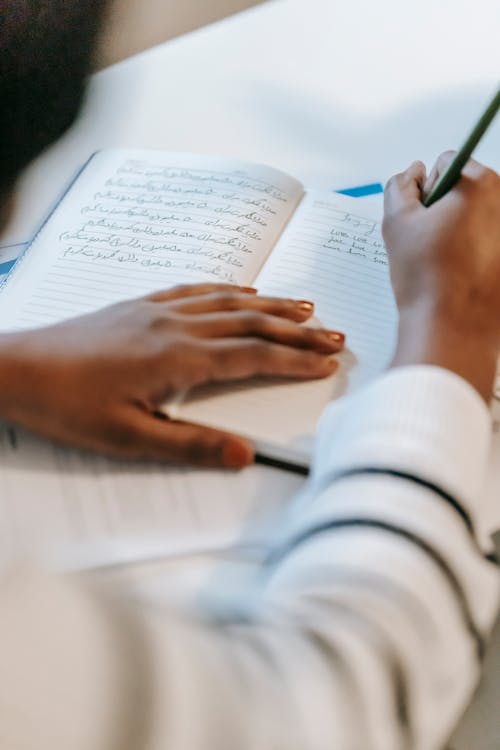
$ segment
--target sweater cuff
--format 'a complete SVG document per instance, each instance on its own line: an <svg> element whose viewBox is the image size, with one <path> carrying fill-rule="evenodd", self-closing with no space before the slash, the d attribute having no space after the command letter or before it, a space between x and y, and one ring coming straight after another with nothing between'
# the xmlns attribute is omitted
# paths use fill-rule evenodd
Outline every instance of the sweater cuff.
<svg viewBox="0 0 500 750"><path fill-rule="evenodd" d="M355 469L378 468L408 473L433 483L458 499L473 513L484 484L491 440L491 419L487 406L472 386L454 373L437 367L420 365L393 369L357 393L329 406L320 420L312 480L321 481L328 475Z"/></svg>

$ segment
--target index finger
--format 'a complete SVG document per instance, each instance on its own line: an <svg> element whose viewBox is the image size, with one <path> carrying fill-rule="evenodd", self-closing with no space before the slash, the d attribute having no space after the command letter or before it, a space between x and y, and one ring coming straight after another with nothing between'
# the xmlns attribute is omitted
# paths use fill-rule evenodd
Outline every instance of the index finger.
<svg viewBox="0 0 500 750"><path fill-rule="evenodd" d="M447 169L455 157L457 152L452 150L449 150L442 153L436 161L425 183L423 190L423 195L424 199L428 196L436 183ZM474 159L470 158L462 170L461 174L475 180L479 179L487 169L482 164Z"/></svg>
<svg viewBox="0 0 500 750"><path fill-rule="evenodd" d="M154 302L169 302L191 297L203 296L219 292L235 292L247 294L256 294L257 290L252 287L218 283L200 283L196 284L183 284L175 286L169 289L160 290L146 296L145 299Z"/></svg>
<svg viewBox="0 0 500 750"><path fill-rule="evenodd" d="M387 184L384 193L384 211L386 215L399 212L402 209L421 206L422 190L426 177L426 168L422 161L415 161L403 172L392 177Z"/></svg>

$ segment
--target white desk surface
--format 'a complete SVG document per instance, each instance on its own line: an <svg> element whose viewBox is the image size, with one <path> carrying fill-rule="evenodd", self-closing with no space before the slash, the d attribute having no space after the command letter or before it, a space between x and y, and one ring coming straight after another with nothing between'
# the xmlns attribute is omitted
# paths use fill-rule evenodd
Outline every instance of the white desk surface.
<svg viewBox="0 0 500 750"><path fill-rule="evenodd" d="M72 133L47 154L26 174L17 220L11 230L18 240L29 238L78 167L94 150L108 146L149 147L233 156L277 165L314 187L343 186L384 179L418 157L430 164L441 150L458 146L499 79L500 2L496 0L407 0L277 0L144 53L95 75L85 113ZM478 149L477 156L500 169L500 126L497 122Z"/></svg>
<svg viewBox="0 0 500 750"><path fill-rule="evenodd" d="M311 186L344 186L382 180L418 157L430 164L442 149L458 146L498 82L500 63L500 2L496 0L406 0L278 0L144 53L95 75L84 114L73 131L26 174L20 195L18 216L5 243L28 239L79 166L95 150L108 146L149 147L233 156L273 164L290 172ZM495 726L498 683L495 660L500 663L500 632L489 665L487 687L452 746L457 750L491 750L500 746L500 726ZM500 122L496 122L477 152L477 157L500 170Z"/></svg>

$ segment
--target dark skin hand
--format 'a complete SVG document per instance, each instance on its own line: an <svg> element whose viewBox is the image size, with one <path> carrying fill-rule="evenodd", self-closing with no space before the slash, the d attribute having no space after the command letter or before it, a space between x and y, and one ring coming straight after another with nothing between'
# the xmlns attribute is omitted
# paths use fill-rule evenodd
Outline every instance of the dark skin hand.
<svg viewBox="0 0 500 750"><path fill-rule="evenodd" d="M453 157L453 152L447 152L440 157L428 178L423 164L415 161L406 172L393 177L386 188L385 199L384 238L388 249L393 286L399 311L399 338L393 366L413 364L430 364L445 368L468 380L486 401L490 400L500 346L500 175L473 160L468 162L456 187L429 208L423 207L422 200Z"/></svg>
<svg viewBox="0 0 500 750"><path fill-rule="evenodd" d="M44 329L0 336L0 416L58 441L111 456L209 466L244 467L253 461L253 447L244 439L218 431L158 418L157 411L163 402L187 388L209 382L224 382L261 375L316 379L333 374L338 364L330 357L343 349L344 335L301 326L313 313L313 304L298 301L261 298L249 290L221 285L196 285L174 289L110 307L96 313ZM445 153L427 179L424 164L417 162L391 180L386 191L384 234L389 253L392 279L400 316L398 343L393 365L434 364L452 371L469 381L487 401L490 397L500 345L500 176L471 160L455 189L427 210L421 200L452 156Z"/></svg>
<svg viewBox="0 0 500 750"><path fill-rule="evenodd" d="M250 442L220 431L160 418L157 412L163 402L187 388L206 383L242 380L255 376L321 378L333 374L338 364L330 357L343 349L344 337L339 332L311 329L300 325L312 317L313 305L307 302L259 297L252 289L206 284L173 288L141 299L121 303L92 314L39 330L0 336L0 416L52 439L95 452L128 459L155 460L203 466L239 468L252 463L254 455Z"/></svg>

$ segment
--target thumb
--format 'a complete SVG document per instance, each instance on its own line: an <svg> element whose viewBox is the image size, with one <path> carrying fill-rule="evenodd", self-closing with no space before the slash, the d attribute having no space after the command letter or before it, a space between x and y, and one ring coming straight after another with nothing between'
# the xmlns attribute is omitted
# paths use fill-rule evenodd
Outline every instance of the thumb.
<svg viewBox="0 0 500 750"><path fill-rule="evenodd" d="M407 170L392 177L387 184L384 195L384 214L389 215L400 212L401 210L421 207L422 191L426 178L426 166L420 161L415 161L409 166Z"/></svg>
<svg viewBox="0 0 500 750"><path fill-rule="evenodd" d="M250 442L241 437L211 428L173 420L156 415L139 408L132 407L126 418L126 426L121 433L120 452L129 458L137 460L151 460L185 465L239 469L252 464L254 459L254 450Z"/></svg>
<svg viewBox="0 0 500 750"><path fill-rule="evenodd" d="M426 198L441 175L446 169L455 156L456 152L450 150L441 154L438 158L424 184L423 191L423 196Z"/></svg>

